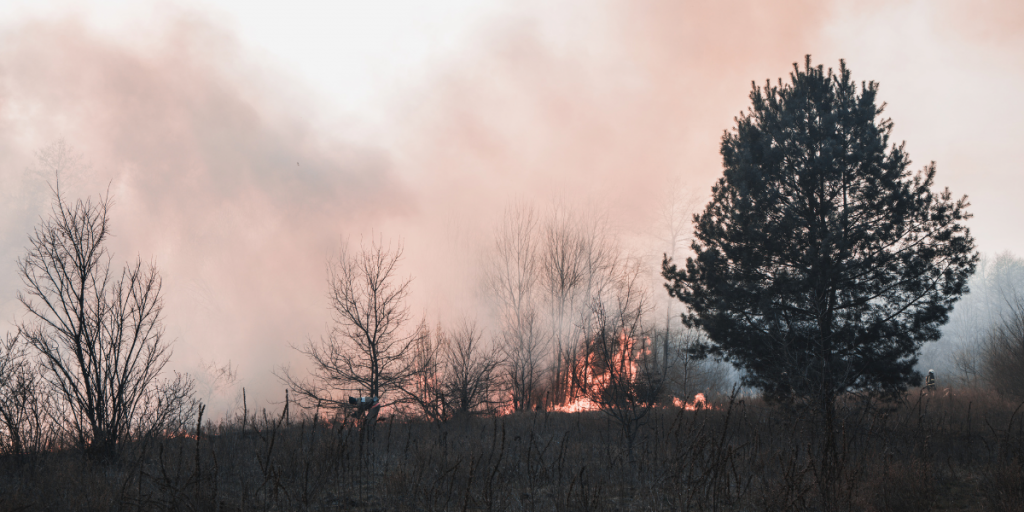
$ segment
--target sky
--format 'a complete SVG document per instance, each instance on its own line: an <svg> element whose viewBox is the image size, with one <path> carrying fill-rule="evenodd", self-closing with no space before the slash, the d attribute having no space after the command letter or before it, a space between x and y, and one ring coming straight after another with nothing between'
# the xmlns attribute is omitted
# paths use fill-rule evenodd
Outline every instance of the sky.
<svg viewBox="0 0 1024 512"><path fill-rule="evenodd" d="M321 336L329 324L325 262L342 247L378 238L404 246L403 272L412 277L412 315L444 322L485 315L481 270L503 209L517 202L601 212L631 249L655 262L666 249L660 215L675 196L706 198L722 170L718 147L723 133L748 106L751 83L784 78L805 55L830 68L845 59L856 80L876 80L897 141L903 141L916 169L937 162L937 185L969 197L974 218L968 222L981 252L1024 254L1022 180L1018 144L1024 137L1024 6L1016 2L895 1L891 2L596 0L296 1L84 1L50 2L6 0L0 11L0 330L18 322L16 259L24 253L29 232L48 208L47 177L36 165L36 152L62 138L89 163L64 179L83 197L109 191L114 199L111 247L117 262L140 257L157 265L163 277L167 336L175 342L170 369L197 373L204 364L232 362L249 393L272 401L283 390L272 371L305 363L294 347Z"/></svg>

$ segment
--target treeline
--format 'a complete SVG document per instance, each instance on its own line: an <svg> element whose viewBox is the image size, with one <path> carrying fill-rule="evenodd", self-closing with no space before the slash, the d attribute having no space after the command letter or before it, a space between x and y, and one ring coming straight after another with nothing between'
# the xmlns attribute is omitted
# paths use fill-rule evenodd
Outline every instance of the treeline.
<svg viewBox="0 0 1024 512"><path fill-rule="evenodd" d="M288 401L323 416L346 410L349 395L382 397L393 413L445 422L459 415L493 415L526 411L605 411L621 428L629 447L650 409L693 400L694 394L723 392L728 382L725 364L695 356L701 332L684 328L669 308L662 319L654 314L654 293L647 261L624 250L603 218L562 207L541 211L524 203L508 206L492 240L486 271L487 300L495 319L488 333L470 316L446 326L412 318L407 304L410 278L401 275L402 246L376 238L354 249L346 248L329 262L329 297L335 323L328 332L298 349L308 358L310 373L278 372L290 392ZM51 211L29 235L29 245L17 268L24 286L17 296L26 313L24 321L0 343L0 453L18 456L74 446L100 458L112 458L123 441L193 431L201 407L191 375L163 375L171 350L163 335L161 280L157 269L138 258L118 269L104 245L110 235L110 196L72 200L55 179ZM991 389L1006 397L1024 397L1024 260L1005 254L983 259L970 283L971 291L956 308L942 338L952 347L943 352L925 352L924 361L939 368L940 385ZM55 177L75 167L78 157L61 141L41 153L41 162Z"/></svg>
<svg viewBox="0 0 1024 512"><path fill-rule="evenodd" d="M962 298L951 315L949 323L943 328L943 341L932 347L925 347L921 363L935 368L946 377L946 383L959 387L978 387L994 389L1005 395L1024 397L1024 260L1010 253L1004 253L993 256L982 256L977 271L970 281L970 292Z"/></svg>
<svg viewBox="0 0 1024 512"><path fill-rule="evenodd" d="M379 397L391 412L443 422L461 415L491 415L536 410L602 410L616 420L632 444L640 424L652 408L691 400L696 393L717 391L725 387L726 369L720 362L696 359L690 349L699 339L698 331L683 329L670 310L659 321L654 314L654 294L648 262L625 251L603 218L560 207L541 214L531 206L519 204L509 207L494 234L486 270L487 305L494 318L487 333L471 316L445 326L411 318L408 303L410 278L402 275L403 246L378 237L342 251L328 262L329 299L334 321L330 330L297 349L307 359L308 373L280 369L277 376L288 388L286 405L327 416L347 410L349 396ZM124 442L192 431L202 408L191 375L166 376L163 371L170 357L170 344L164 337L162 282L158 269L138 258L118 268L109 250L111 196L77 199L61 188L60 175L74 171L81 158L62 141L41 152L41 163L53 177L51 210L29 235L27 251L18 261L24 319L0 346L0 453L20 456L66 448L84 449L92 458L113 459Z"/></svg>
<svg viewBox="0 0 1024 512"><path fill-rule="evenodd" d="M329 332L299 349L309 358L311 371L304 375L285 370L280 375L298 403L310 410L344 407L351 395L386 398L392 409L443 422L459 415L512 413L533 410L602 410L615 419L631 444L640 423L652 408L724 387L726 379L725 367L717 361L695 358L691 349L700 337L696 331L684 329L673 314L667 313L662 326L654 319L650 270L641 259L624 251L603 220L556 208L544 216L525 204L509 206L495 234L486 274L488 300L496 319L494 332L486 333L472 317L449 325L414 324L406 304L410 278L401 276L402 245L386 243L382 237L363 242L356 251L347 248L329 263L329 294L335 324Z"/></svg>

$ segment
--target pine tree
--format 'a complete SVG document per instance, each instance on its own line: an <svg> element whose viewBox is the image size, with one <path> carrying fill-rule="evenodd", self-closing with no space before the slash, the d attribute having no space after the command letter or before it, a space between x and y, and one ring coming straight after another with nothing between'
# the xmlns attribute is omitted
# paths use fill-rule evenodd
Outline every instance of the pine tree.
<svg viewBox="0 0 1024 512"><path fill-rule="evenodd" d="M880 118L885 104L876 107L877 83L856 85L842 60L838 73L812 66L808 55L803 71L796 63L789 82L752 88L752 107L736 119L736 127L724 134L721 146L725 173L713 188L712 198L702 213L695 216L694 254L682 270L666 257L662 268L669 294L685 303L684 324L702 329L709 337L701 352L722 357L742 370L744 383L759 388L770 399L813 398L831 419L836 397L851 390L896 395L921 382L914 368L922 344L935 339L978 262L973 239L963 221L969 218L967 196L954 200L949 190L934 192L935 163L914 174L903 144L889 146L892 120Z"/></svg>

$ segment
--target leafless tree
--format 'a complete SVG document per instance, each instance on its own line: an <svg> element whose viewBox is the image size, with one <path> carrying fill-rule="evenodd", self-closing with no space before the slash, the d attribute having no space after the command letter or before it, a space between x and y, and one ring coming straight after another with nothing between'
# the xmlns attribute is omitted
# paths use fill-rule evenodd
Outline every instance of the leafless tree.
<svg viewBox="0 0 1024 512"><path fill-rule="evenodd" d="M196 428L197 417L205 406L196 396L195 381L191 374L175 372L174 377L161 380L145 390L137 407L137 420L133 430L132 438L150 440L156 437L181 433Z"/></svg>
<svg viewBox="0 0 1024 512"><path fill-rule="evenodd" d="M40 370L30 357L20 337L8 335L4 340L0 341L0 454L20 456L41 452L55 446L56 439L50 416L55 405L51 394L42 380Z"/></svg>
<svg viewBox="0 0 1024 512"><path fill-rule="evenodd" d="M627 258L610 273L614 278L610 296L597 296L592 303L594 328L588 337L590 341L589 350L581 359L589 361L591 367L583 372L576 372L577 379L582 373L592 375L591 382L579 382L579 387L591 401L620 424L629 457L633 462L633 446L639 428L652 408L657 404L666 382L663 368L651 354L653 347L644 320L650 309L650 294L642 282L643 268L638 260Z"/></svg>
<svg viewBox="0 0 1024 512"><path fill-rule="evenodd" d="M611 294L616 280L615 274L621 263L620 250L616 240L609 235L608 227L602 218L589 218L580 223L582 245L583 275L577 296L572 321L575 328L567 339L565 352L568 386L564 400L571 402L581 397L589 387L588 380L591 374L590 358L579 358L578 354L582 352L588 354L592 352L592 333L600 329L601 316L595 313L595 304L603 303Z"/></svg>
<svg viewBox="0 0 1024 512"><path fill-rule="evenodd" d="M1013 305L1024 297L1024 260L1008 252L995 255L981 255L975 273L969 280L970 291L959 301L949 316L950 320L942 329L942 340L938 343L930 343L922 347L919 363L921 368L935 368L941 381L943 375L953 376L960 385L971 385L980 384L980 354L990 331L1012 313Z"/></svg>
<svg viewBox="0 0 1024 512"><path fill-rule="evenodd" d="M563 371L563 366L567 353L566 349L573 337L574 315L586 272L585 261L587 246L587 241L580 221L572 211L565 208L556 208L543 227L542 248L540 252L540 267L543 286L551 309L552 325L552 338L554 342L554 365L552 377L553 386L551 390L554 401L561 401L566 391L563 387L567 380Z"/></svg>
<svg viewBox="0 0 1024 512"><path fill-rule="evenodd" d="M483 333L472 322L464 321L453 333L449 342L444 346L444 355L446 370L445 387L448 402L454 414L470 414L494 403L496 387L496 376L501 360L496 352L486 353L482 347Z"/></svg>
<svg viewBox="0 0 1024 512"><path fill-rule="evenodd" d="M554 354L551 381L552 402L561 403L575 398L574 383L568 372L581 345L586 345L585 336L592 298L601 294L607 283L607 272L614 266L617 246L608 234L608 228L602 217L585 215L565 207L556 207L542 227L539 254L540 283L550 310L551 336Z"/></svg>
<svg viewBox="0 0 1024 512"><path fill-rule="evenodd" d="M693 216L701 206L701 196L678 186L673 186L669 195L661 209L659 222L660 238L664 245L665 251L664 256L675 261L681 248L685 247L686 243L692 239L692 230ZM677 312L674 308L677 302L669 298L666 293L662 295L665 300L665 321L662 340L662 359L665 373L669 371L669 366L673 361L673 350L670 334L675 331L672 324L682 324ZM678 354L684 358L682 362L689 363L692 358L683 354Z"/></svg>
<svg viewBox="0 0 1024 512"><path fill-rule="evenodd" d="M536 305L537 293L536 287L539 267L536 236L537 223L533 208L519 204L506 209L504 219L496 235L494 262L488 273L488 282L498 305L501 331L498 341L505 363L502 370L509 393L509 398L513 411L525 410L535 401L542 374L541 368L545 353L543 342L544 334L537 317Z"/></svg>
<svg viewBox="0 0 1024 512"><path fill-rule="evenodd" d="M728 368L725 364L710 358L697 358L692 350L700 342L701 332L681 325L677 328L671 329L667 333L659 332L655 339L668 340L666 352L655 352L659 358L667 356L667 360L663 361L666 378L666 393L687 401L692 400L697 393L711 393L720 392L726 388L728 380Z"/></svg>
<svg viewBox="0 0 1024 512"><path fill-rule="evenodd" d="M509 404L512 411L524 411L535 405L541 397L538 395L543 378L542 367L546 354L542 341L544 333L538 324L534 310L523 314L513 329L504 331L499 342L503 361L502 374Z"/></svg>
<svg viewBox="0 0 1024 512"><path fill-rule="evenodd" d="M955 380L960 386L967 387L976 387L980 383L981 361L982 352L977 345L968 345L955 348L951 356L952 364L955 373Z"/></svg>
<svg viewBox="0 0 1024 512"><path fill-rule="evenodd" d="M72 202L65 198L59 182L60 173L77 165L76 155L62 141L41 153L41 159L56 175L50 216L42 220L30 236L27 254L18 260L18 270L24 286L18 297L28 314L20 329L27 342L38 352L47 371L46 378L71 415L62 424L90 453L104 457L112 457L120 443L137 428L147 400L159 384L156 380L170 356L169 346L163 340L161 280L155 268L138 259L118 272L111 268L111 256L104 245L109 235L110 195Z"/></svg>
<svg viewBox="0 0 1024 512"><path fill-rule="evenodd" d="M445 421L459 414L471 414L499 404L497 376L501 361L496 351L485 352L482 347L482 333L474 323L463 320L453 332L447 332L439 323L432 334L424 320L417 330L415 346L412 352L412 375L404 391L407 402L412 402L423 416L432 421Z"/></svg>
<svg viewBox="0 0 1024 512"><path fill-rule="evenodd" d="M450 417L451 413L444 387L447 371L443 355L448 343L447 335L439 324L433 335L424 318L417 329L411 354L412 366L410 380L403 389L407 401L413 403L422 415L432 421L445 421Z"/></svg>
<svg viewBox="0 0 1024 512"><path fill-rule="evenodd" d="M401 391L415 371L411 358L416 347L416 335L404 332L410 315L406 304L411 278L402 278L397 274L403 251L403 246L385 245L381 237L367 245L361 244L358 254L350 254L346 248L328 266L329 298L335 324L326 337L309 341L300 351L308 356L313 363L309 378L299 379L286 370L280 376L306 407L345 406L349 392L364 393L368 396L383 398L386 394L395 392L394 400L402 399Z"/></svg>
<svg viewBox="0 0 1024 512"><path fill-rule="evenodd" d="M999 393L1019 397L1024 396L1024 301L1017 300L1004 315L1002 321L990 330L982 346L981 366L985 380Z"/></svg>

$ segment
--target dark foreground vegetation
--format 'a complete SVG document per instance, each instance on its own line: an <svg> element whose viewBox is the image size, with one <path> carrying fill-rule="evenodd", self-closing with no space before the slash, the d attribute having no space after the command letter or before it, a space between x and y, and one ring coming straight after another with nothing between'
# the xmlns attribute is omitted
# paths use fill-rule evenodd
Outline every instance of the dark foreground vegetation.
<svg viewBox="0 0 1024 512"><path fill-rule="evenodd" d="M1024 510L1024 420L1021 405L982 391L940 389L932 395L913 393L896 405L846 400L839 405L841 424L837 429L834 470L822 471L827 445L812 415L798 407L767 406L759 399L725 397L710 410L657 409L637 437L635 462L630 463L618 430L605 414L529 412L497 417L464 417L441 423L385 417L370 435L349 419L330 421L256 415L218 424L207 422L199 433L140 440L127 444L115 462L97 462L74 450L1 459L0 510L801 510Z"/></svg>

